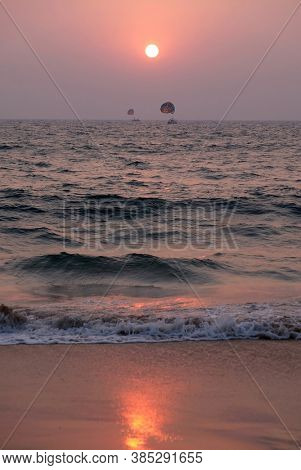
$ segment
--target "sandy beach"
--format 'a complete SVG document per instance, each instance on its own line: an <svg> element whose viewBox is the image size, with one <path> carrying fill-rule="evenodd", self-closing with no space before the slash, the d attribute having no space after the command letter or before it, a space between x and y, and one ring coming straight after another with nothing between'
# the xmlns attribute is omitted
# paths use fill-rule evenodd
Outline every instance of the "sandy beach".
<svg viewBox="0 0 301 470"><path fill-rule="evenodd" d="M22 345L4 346L0 348L1 382L0 399L1 405L0 434L1 444L7 449L296 449L301 442L301 412L300 397L301 381L300 348L298 342L239 341L225 342L186 342L180 343L117 345L66 345L28 346ZM49 381L9 440L8 436L47 378ZM51 377L49 375L68 347L66 357Z"/></svg>

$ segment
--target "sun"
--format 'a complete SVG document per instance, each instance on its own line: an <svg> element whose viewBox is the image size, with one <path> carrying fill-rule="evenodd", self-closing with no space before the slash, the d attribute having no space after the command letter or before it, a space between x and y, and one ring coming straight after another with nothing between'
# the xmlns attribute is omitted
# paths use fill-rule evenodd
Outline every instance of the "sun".
<svg viewBox="0 0 301 470"><path fill-rule="evenodd" d="M153 44L150 44L146 46L145 51L146 56L150 58L155 58L157 57L159 53L159 49L157 45Z"/></svg>

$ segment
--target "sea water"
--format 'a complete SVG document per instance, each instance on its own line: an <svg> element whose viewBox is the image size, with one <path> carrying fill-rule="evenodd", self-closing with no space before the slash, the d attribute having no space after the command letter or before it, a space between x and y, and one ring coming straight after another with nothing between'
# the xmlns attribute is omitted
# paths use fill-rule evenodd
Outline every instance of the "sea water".
<svg viewBox="0 0 301 470"><path fill-rule="evenodd" d="M171 127L166 122L30 121L0 121L0 140L1 203L0 212L0 301L14 309L14 315L0 314L0 343L68 343L245 339L301 339L300 253L301 122L227 122L219 126L213 122L181 122Z"/></svg>

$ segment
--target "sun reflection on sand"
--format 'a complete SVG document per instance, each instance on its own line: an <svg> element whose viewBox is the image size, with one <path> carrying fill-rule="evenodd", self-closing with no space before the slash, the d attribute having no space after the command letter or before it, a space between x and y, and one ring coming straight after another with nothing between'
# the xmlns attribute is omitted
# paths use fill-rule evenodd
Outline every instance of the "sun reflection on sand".
<svg viewBox="0 0 301 470"><path fill-rule="evenodd" d="M165 399L159 394L159 390L150 392L144 389L137 391L130 391L126 392L122 399L122 403L123 407L122 414L125 436L125 445L127 449L134 449L139 450L153 447L153 443L163 443L174 438L164 428L168 421L164 404Z"/></svg>

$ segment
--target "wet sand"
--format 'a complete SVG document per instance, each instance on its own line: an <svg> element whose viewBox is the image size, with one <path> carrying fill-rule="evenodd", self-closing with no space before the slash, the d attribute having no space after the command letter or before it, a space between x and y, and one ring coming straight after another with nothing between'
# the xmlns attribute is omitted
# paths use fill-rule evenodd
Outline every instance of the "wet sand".
<svg viewBox="0 0 301 470"><path fill-rule="evenodd" d="M301 346L299 342L232 341L228 342L216 342L115 345L73 345L68 351L66 357L50 378L49 375L68 347L64 345L42 346L1 346L0 351L1 388L0 393L0 444L8 449L295 449L301 442L301 404L300 400L301 382ZM49 381L9 440L8 436L48 377Z"/></svg>

